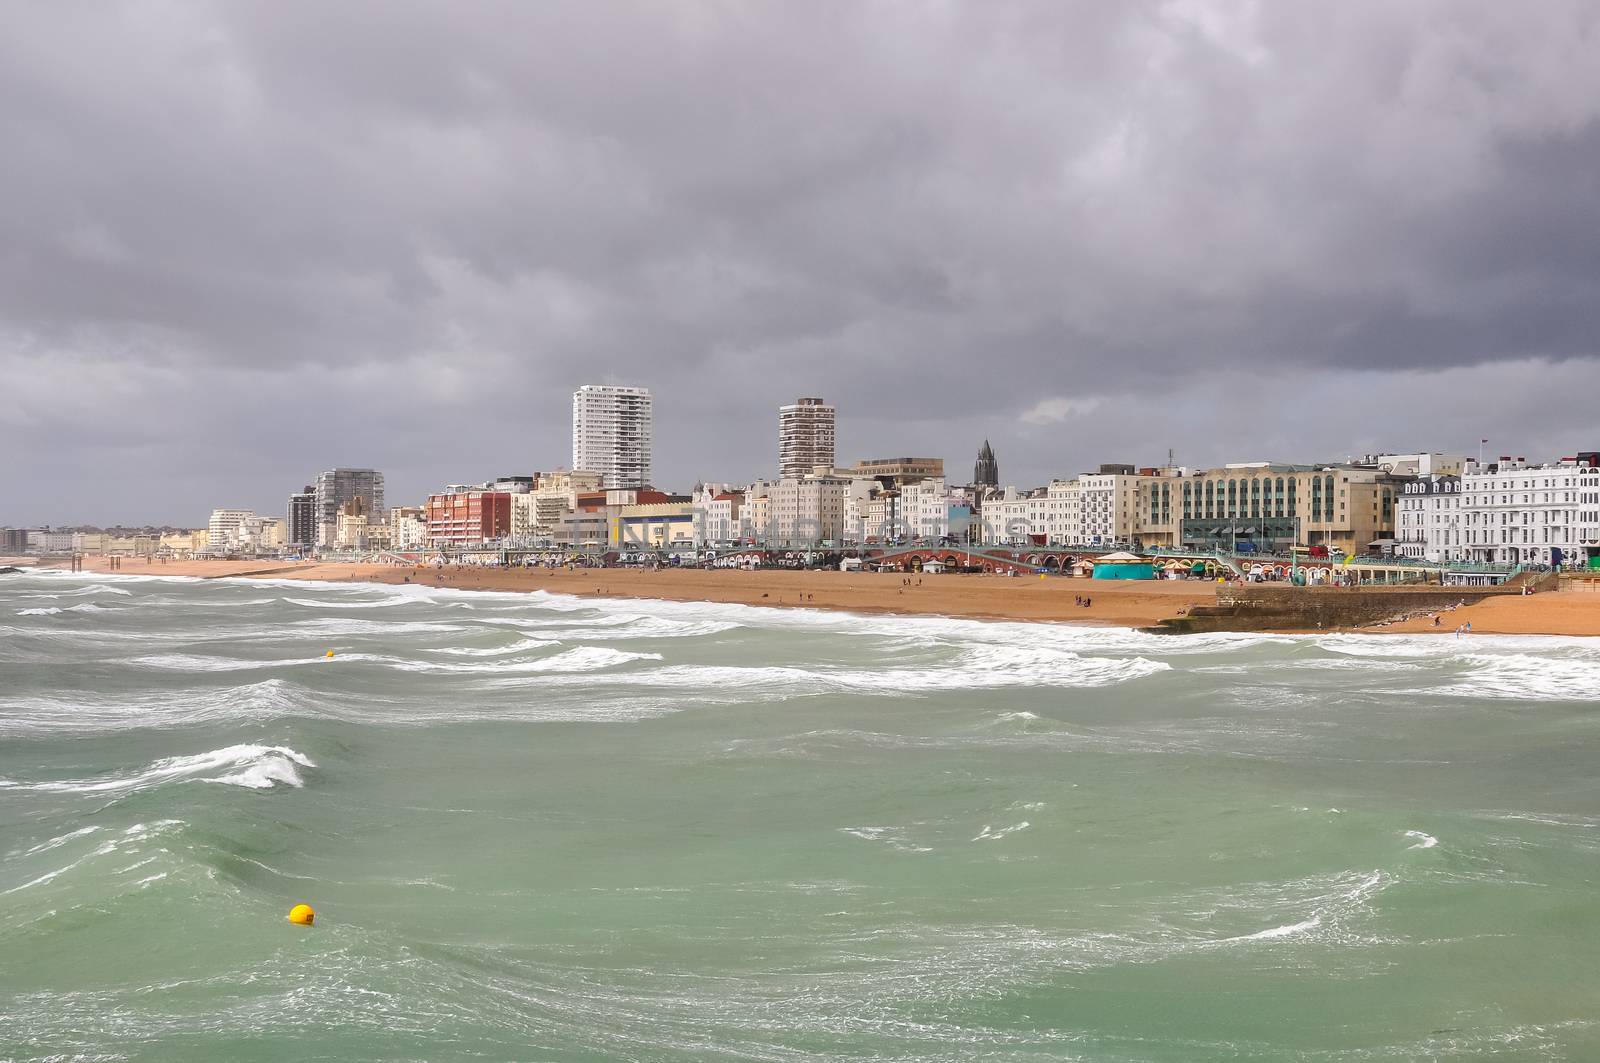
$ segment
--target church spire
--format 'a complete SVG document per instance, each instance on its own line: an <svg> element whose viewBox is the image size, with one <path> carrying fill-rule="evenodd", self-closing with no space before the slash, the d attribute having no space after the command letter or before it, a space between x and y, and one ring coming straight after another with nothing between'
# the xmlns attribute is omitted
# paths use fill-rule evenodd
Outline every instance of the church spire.
<svg viewBox="0 0 1600 1063"><path fill-rule="evenodd" d="M978 487L998 487L999 482L997 461L989 441L985 439L977 458L974 469L973 484Z"/></svg>

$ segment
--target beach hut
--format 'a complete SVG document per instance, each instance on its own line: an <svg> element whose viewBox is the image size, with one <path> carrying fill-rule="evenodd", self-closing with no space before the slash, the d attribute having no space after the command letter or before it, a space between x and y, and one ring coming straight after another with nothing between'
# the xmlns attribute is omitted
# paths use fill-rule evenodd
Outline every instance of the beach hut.
<svg viewBox="0 0 1600 1063"><path fill-rule="evenodd" d="M1095 559L1093 566L1093 578L1099 580L1149 580L1154 578L1154 561L1126 552L1114 552Z"/></svg>

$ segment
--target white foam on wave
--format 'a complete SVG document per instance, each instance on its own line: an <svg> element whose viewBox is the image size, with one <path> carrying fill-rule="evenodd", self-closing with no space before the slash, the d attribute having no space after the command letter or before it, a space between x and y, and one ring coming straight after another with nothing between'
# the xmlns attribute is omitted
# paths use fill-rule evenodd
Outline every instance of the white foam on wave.
<svg viewBox="0 0 1600 1063"><path fill-rule="evenodd" d="M930 847L917 844L908 839L904 828L894 827L854 826L837 828L839 832L865 841L881 843L898 852L917 854L932 852Z"/></svg>
<svg viewBox="0 0 1600 1063"><path fill-rule="evenodd" d="M402 596L388 597L375 600L347 601L309 599L285 596L282 600L287 603L303 607L330 610L387 608L407 604L409 599Z"/></svg>
<svg viewBox="0 0 1600 1063"><path fill-rule="evenodd" d="M302 688L276 676L257 682L219 688L205 687L175 691L161 689L114 694L54 694L8 700L0 717L0 736L17 736L109 732L147 728L185 726L223 721L264 720L293 715L322 715L326 700L304 698Z"/></svg>
<svg viewBox="0 0 1600 1063"><path fill-rule="evenodd" d="M722 633L740 627L736 622L722 620L692 621L645 615L620 615L586 619L546 618L510 616L480 617L471 618L474 622L486 625L515 627L536 636L561 641L581 640L585 641L642 638L690 638Z"/></svg>
<svg viewBox="0 0 1600 1063"><path fill-rule="evenodd" d="M1523 700L1600 700L1600 651L1581 656L1516 653L1492 654L1467 654L1462 659L1471 669L1459 682L1437 688L1434 692L1448 695Z"/></svg>
<svg viewBox="0 0 1600 1063"><path fill-rule="evenodd" d="M996 829L986 823L976 837L970 839L975 842L997 840L1017 832L1028 829L1030 825L1029 821L1024 821L1010 826Z"/></svg>
<svg viewBox="0 0 1600 1063"><path fill-rule="evenodd" d="M1429 849L1438 845L1438 839L1422 831L1408 830L1404 832L1404 836L1415 840L1414 844L1410 845L1407 849Z"/></svg>
<svg viewBox="0 0 1600 1063"><path fill-rule="evenodd" d="M479 658L504 657L557 645L557 642L529 637L523 637L512 643L503 646L481 647L443 647L430 649L426 652L456 656Z"/></svg>
<svg viewBox="0 0 1600 1063"><path fill-rule="evenodd" d="M286 666L321 664L323 657L300 657L277 660L254 660L186 654L153 654L130 659L129 663L174 671L203 672L235 671Z"/></svg>
<svg viewBox="0 0 1600 1063"><path fill-rule="evenodd" d="M918 694L963 689L1056 686L1081 688L1103 686L1130 681L1170 670L1171 664L1140 657L1123 659L1079 656L1071 653L1043 654L1022 650L1015 654L990 654L986 647L948 664L924 668L858 668L778 666L672 665L625 677L630 681L666 688L732 688L752 697L782 697L837 692L888 695Z"/></svg>
<svg viewBox="0 0 1600 1063"><path fill-rule="evenodd" d="M1307 933L1322 926L1322 916L1314 914L1309 918L1300 922L1271 928L1252 933L1217 940L1215 944L1237 944L1255 941L1274 940Z"/></svg>
<svg viewBox="0 0 1600 1063"><path fill-rule="evenodd" d="M66 613L102 613L119 611L89 603L81 603L63 607L56 606L28 608L16 611L18 616L39 616L54 615Z"/></svg>
<svg viewBox="0 0 1600 1063"><path fill-rule="evenodd" d="M58 848L78 838L97 832L102 829L98 826L90 825L50 839L21 852L21 856L32 856ZM14 850L12 856L17 854Z"/></svg>
<svg viewBox="0 0 1600 1063"><path fill-rule="evenodd" d="M528 673L586 673L636 661L661 661L662 655L655 653L623 651L606 647L580 646L547 657L524 661L503 661L493 660L456 662L415 660L383 655L347 654L335 660L378 662L409 672L490 675L506 675Z"/></svg>
<svg viewBox="0 0 1600 1063"><path fill-rule="evenodd" d="M310 758L288 747L251 744L239 744L199 754L161 758L142 771L100 779L23 783L0 779L0 788L31 792L75 794L125 794L172 782L197 780L258 789L269 788L280 782L297 788L304 785L298 767L316 767ZM225 774L207 775L218 770Z"/></svg>
<svg viewBox="0 0 1600 1063"><path fill-rule="evenodd" d="M112 875L125 875L155 862L159 856L143 856L145 843L160 839L173 829L184 826L183 820L163 819L145 823L136 823L107 837L91 850L81 851L65 864L33 877L13 887L0 891L0 895L9 895L50 883L88 862L114 856L119 857L118 863L133 855L144 857L126 866L109 869ZM103 832L104 828L96 826L78 830L33 847L20 856L24 859L52 851L90 834ZM165 854L167 849L158 847L157 854ZM146 879L132 884L139 887Z"/></svg>
<svg viewBox="0 0 1600 1063"><path fill-rule="evenodd" d="M523 661L484 660L460 662L416 659L386 654L352 652L336 653L332 658L319 655L269 660L254 660L181 654L159 654L135 658L132 663L176 671L221 672L290 667L344 667L353 664L379 665L406 672L430 674L511 675L522 673L554 673L587 672L635 661L659 661L663 657L657 653L633 652L601 647L580 646L549 657Z"/></svg>

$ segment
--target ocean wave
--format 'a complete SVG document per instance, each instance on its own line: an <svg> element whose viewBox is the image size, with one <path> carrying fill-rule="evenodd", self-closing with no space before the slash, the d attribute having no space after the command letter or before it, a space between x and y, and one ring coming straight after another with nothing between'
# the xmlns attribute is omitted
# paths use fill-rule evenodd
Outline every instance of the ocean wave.
<svg viewBox="0 0 1600 1063"><path fill-rule="evenodd" d="M1017 832L1028 829L1030 825L1030 821L1023 821L1013 825L996 829L988 824L984 825L976 837L970 839L975 842L997 840Z"/></svg>
<svg viewBox="0 0 1600 1063"><path fill-rule="evenodd" d="M1424 832L1415 830L1408 830L1404 832L1404 836L1414 840L1414 843L1406 848L1410 849L1429 849L1438 845L1438 839Z"/></svg>
<svg viewBox="0 0 1600 1063"><path fill-rule="evenodd" d="M529 637L523 637L517 641L503 646L483 647L443 647L426 649L426 652L456 656L483 658L510 656L560 644L558 642Z"/></svg>
<svg viewBox="0 0 1600 1063"><path fill-rule="evenodd" d="M1172 669L1170 664L1145 658L1128 659L1081 657L1074 654L1039 656L1025 651L1007 660L1005 655L985 660L983 651L977 650L954 664L923 668L857 668L780 666L674 665L621 676L621 680L666 688L728 688L752 697L816 694L831 692L890 695L921 694L952 690L1028 687L1097 687L1131 681Z"/></svg>
<svg viewBox="0 0 1600 1063"><path fill-rule="evenodd" d="M316 767L309 757L288 747L250 744L239 744L199 754L161 758L141 771L114 776L110 778L26 783L0 779L0 790L48 793L121 795L168 783L195 780L260 789L269 788L280 782L297 788L304 785L298 767ZM219 775L207 775L211 772L223 772Z"/></svg>
<svg viewBox="0 0 1600 1063"><path fill-rule="evenodd" d="M318 698L314 708L304 689L279 676L257 682L225 687L138 691L115 694L53 694L13 698L5 703L5 712L0 714L0 736L14 737L123 731L149 728L186 726L223 721L261 721L293 715L325 715L328 699Z"/></svg>
<svg viewBox="0 0 1600 1063"><path fill-rule="evenodd" d="M557 673L588 672L636 661L661 661L663 656L657 653L626 651L602 647L581 646L547 657L515 662L508 661L462 662L422 661L383 655L348 654L342 659L382 663L407 672L491 675L522 673Z"/></svg>
<svg viewBox="0 0 1600 1063"><path fill-rule="evenodd" d="M518 628L538 637L566 641L612 640L634 638L689 638L718 634L741 627L737 622L726 620L708 620L694 621L644 615L597 617L590 620L573 620L517 616L487 616L471 618L474 623Z"/></svg>
<svg viewBox="0 0 1600 1063"><path fill-rule="evenodd" d="M103 613L120 611L115 609L111 609L91 603L81 603L63 607L56 606L28 608L16 611L18 616L39 616L54 615L66 613Z"/></svg>
<svg viewBox="0 0 1600 1063"><path fill-rule="evenodd" d="M403 605L415 600L404 596L389 597L376 600L349 601L310 599L286 596L282 600L286 603L308 608L331 610L388 608Z"/></svg>
<svg viewBox="0 0 1600 1063"><path fill-rule="evenodd" d="M1473 653L1460 658L1471 669L1454 682L1436 687L1428 692L1454 696L1483 697L1513 700L1556 700L1589 701L1600 700L1600 656L1575 657L1550 654L1539 655L1519 653L1487 654Z"/></svg>
<svg viewBox="0 0 1600 1063"><path fill-rule="evenodd" d="M159 840L185 824L181 820L163 819L150 822L134 823L117 832L97 826L80 829L39 844L18 855L18 862L8 862L5 870L27 876L22 882L0 891L0 895L8 895L50 884L87 863L108 863L107 858L116 857L117 864L134 856L141 857L131 864L106 869L111 876L124 876L154 863L158 856L145 856L145 843ZM70 845L91 835L97 836L92 849L78 848L77 852L67 854L69 862L41 873L27 865L36 857ZM147 875L130 885L136 889L148 884L153 876ZM162 848L157 851L164 854L167 850Z"/></svg>

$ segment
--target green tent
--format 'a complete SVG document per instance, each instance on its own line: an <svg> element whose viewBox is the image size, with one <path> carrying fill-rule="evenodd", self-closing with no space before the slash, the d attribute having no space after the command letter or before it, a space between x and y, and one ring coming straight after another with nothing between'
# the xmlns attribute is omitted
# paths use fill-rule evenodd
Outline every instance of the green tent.
<svg viewBox="0 0 1600 1063"><path fill-rule="evenodd" d="M1093 578L1097 580L1150 580L1155 578L1153 560L1142 558L1126 552L1116 552L1095 559L1093 563Z"/></svg>

